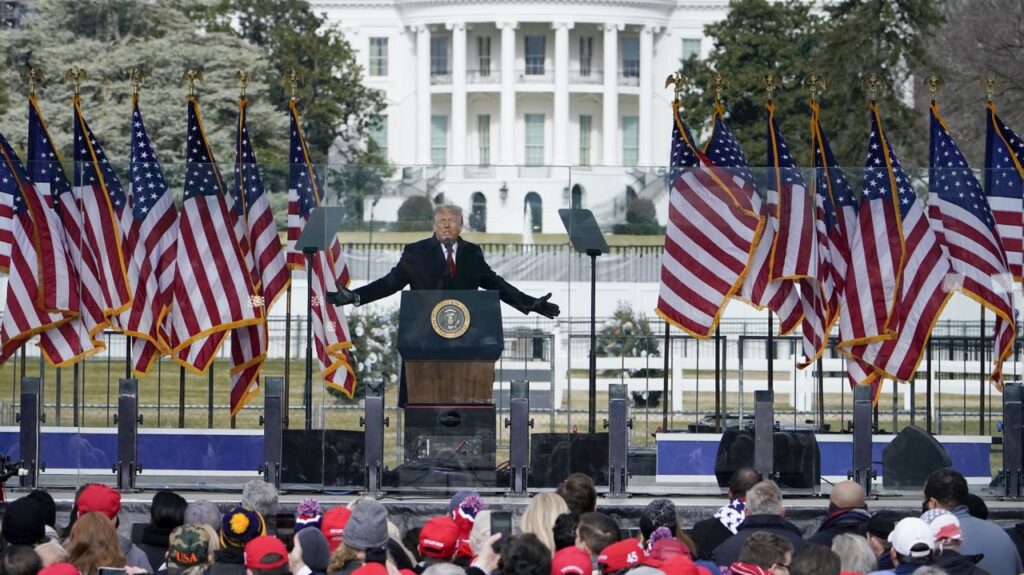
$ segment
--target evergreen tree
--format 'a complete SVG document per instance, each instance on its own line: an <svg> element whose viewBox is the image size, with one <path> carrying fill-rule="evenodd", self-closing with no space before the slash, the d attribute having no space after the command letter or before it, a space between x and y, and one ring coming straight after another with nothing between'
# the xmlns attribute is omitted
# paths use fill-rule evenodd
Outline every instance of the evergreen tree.
<svg viewBox="0 0 1024 575"><path fill-rule="evenodd" d="M830 85L823 99L826 128L830 134L833 150L842 164L853 167L863 167L870 123L867 108L869 94L863 80L876 73L886 86L878 95L879 106L890 139L894 144L904 166L927 166L927 112L913 107L914 94L920 87L920 71L927 70L929 63L925 49L927 40L943 20L934 0L844 0L826 6L827 23L823 44L817 54L816 67L828 76Z"/></svg>
<svg viewBox="0 0 1024 575"><path fill-rule="evenodd" d="M684 117L698 139L708 135L716 92L706 86L714 71L720 72L729 84L722 93L729 125L738 139L752 166L763 166L766 162L766 120L764 78L770 72L782 81L775 93L776 117L798 163L809 156L809 116L807 91L800 85L804 78L814 73L813 54L821 40L822 19L812 11L813 3L796 0L773 2L766 0L732 0L726 19L705 28L705 34L714 39L714 47L707 61L702 63L694 59L683 63L683 71L699 89L684 97Z"/></svg>
<svg viewBox="0 0 1024 575"><path fill-rule="evenodd" d="M269 87L270 74L262 49L232 35L221 33L200 33L188 13L199 0L180 0L142 3L132 0L109 0L102 2L78 2L74 0L43 0L34 6L19 28L0 35L0 53L3 60L2 84L15 87L0 120L0 130L22 151L27 143L26 87L20 75L29 65L42 68L48 81L36 92L51 133L67 162L70 158L72 119L71 87L61 82L65 70L76 65L89 73L81 86L81 103L91 128L103 142L116 171L124 177L127 171L131 107L130 71L138 66L147 74L140 103L156 151L172 181L180 181L183 171L187 89L180 80L186 68L202 69L205 80L196 87L207 135L226 178L230 177L234 154L238 91L234 78L235 70L246 69L253 75L248 88L250 134L262 163L282 162L287 144L288 118L271 107Z"/></svg>

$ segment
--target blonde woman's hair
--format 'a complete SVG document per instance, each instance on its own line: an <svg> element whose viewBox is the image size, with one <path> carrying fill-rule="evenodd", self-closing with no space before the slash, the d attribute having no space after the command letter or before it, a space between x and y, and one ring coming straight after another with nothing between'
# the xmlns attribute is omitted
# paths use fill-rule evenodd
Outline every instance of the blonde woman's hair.
<svg viewBox="0 0 1024 575"><path fill-rule="evenodd" d="M553 531L556 519L560 514L568 513L568 507L563 498L557 494L545 492L535 495L522 516L521 525L521 533L533 533L549 550L553 557L555 545Z"/></svg>

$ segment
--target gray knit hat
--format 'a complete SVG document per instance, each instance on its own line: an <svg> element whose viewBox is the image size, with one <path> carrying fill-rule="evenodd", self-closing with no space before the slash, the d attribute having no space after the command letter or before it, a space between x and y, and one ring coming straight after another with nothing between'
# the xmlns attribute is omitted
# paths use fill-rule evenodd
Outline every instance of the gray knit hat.
<svg viewBox="0 0 1024 575"><path fill-rule="evenodd" d="M216 531L220 529L223 516L218 506L214 503L208 500L196 500L188 504L185 510L184 519L184 524L195 525L209 525Z"/></svg>
<svg viewBox="0 0 1024 575"><path fill-rule="evenodd" d="M342 539L347 547L357 550L362 550L385 547L389 538L387 527L387 510L383 505L375 500L368 499L358 503L352 510L352 514L345 527Z"/></svg>

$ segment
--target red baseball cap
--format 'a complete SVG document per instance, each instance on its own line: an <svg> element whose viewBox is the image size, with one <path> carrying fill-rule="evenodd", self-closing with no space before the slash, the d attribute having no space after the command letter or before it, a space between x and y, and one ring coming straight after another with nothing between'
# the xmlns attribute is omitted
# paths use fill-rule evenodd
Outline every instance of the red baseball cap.
<svg viewBox="0 0 1024 575"><path fill-rule="evenodd" d="M244 563L247 568L255 570L264 570L278 568L288 563L288 552L284 544L276 537L264 535L257 537L246 544L244 550ZM270 556L274 554L278 555L278 559Z"/></svg>
<svg viewBox="0 0 1024 575"><path fill-rule="evenodd" d="M609 574L631 567L639 563L644 556L644 552L638 539L634 538L630 538L612 544L606 547L598 556L597 560L604 573Z"/></svg>
<svg viewBox="0 0 1024 575"><path fill-rule="evenodd" d="M52 564L50 566L46 567L39 571L39 575L80 575L80 572L76 566L70 563L64 562Z"/></svg>
<svg viewBox="0 0 1024 575"><path fill-rule="evenodd" d="M332 553L341 543L345 527L351 515L351 510L343 506L331 509L324 513L323 512L320 529L328 541L329 548Z"/></svg>
<svg viewBox="0 0 1024 575"><path fill-rule="evenodd" d="M554 556L552 562L552 575L589 575L593 572L591 556L587 552L574 546L570 546L557 551Z"/></svg>
<svg viewBox="0 0 1024 575"><path fill-rule="evenodd" d="M117 491L107 485L97 484L90 484L83 489L78 498L77 505L79 516L89 512L98 512L112 519L117 516L121 508L121 496Z"/></svg>
<svg viewBox="0 0 1024 575"><path fill-rule="evenodd" d="M455 520L447 516L431 518L421 529L418 547L419 555L442 559L450 559L455 553L458 548L460 529Z"/></svg>
<svg viewBox="0 0 1024 575"><path fill-rule="evenodd" d="M388 575L387 567L383 564L375 562L369 562L371 563L366 563L354 571L351 575Z"/></svg>

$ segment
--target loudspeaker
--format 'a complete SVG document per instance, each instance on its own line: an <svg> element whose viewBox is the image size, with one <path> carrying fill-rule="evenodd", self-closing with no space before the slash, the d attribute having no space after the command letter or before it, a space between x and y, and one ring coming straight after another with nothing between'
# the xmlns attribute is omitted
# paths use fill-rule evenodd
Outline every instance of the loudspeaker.
<svg viewBox="0 0 1024 575"><path fill-rule="evenodd" d="M774 472L776 482L782 487L794 489L812 489L820 485L820 451L813 431L795 430L784 430L774 432L773 439ZM742 430L732 427L724 432L716 454L715 473L717 482L720 487L727 487L729 480L734 472L741 467L754 467L754 434L752 430Z"/></svg>
<svg viewBox="0 0 1024 575"><path fill-rule="evenodd" d="M918 490L922 489L929 475L935 471L951 466L951 459L945 448L931 435L919 427L908 426L898 433L894 439L883 449L882 460L883 486L887 488Z"/></svg>
<svg viewBox="0 0 1024 575"><path fill-rule="evenodd" d="M494 405L464 405L452 406L430 405L410 405L405 408L405 464L414 463L420 467L471 470L495 470L495 459L496 414Z"/></svg>
<svg viewBox="0 0 1024 575"><path fill-rule="evenodd" d="M580 472L592 477L596 485L608 485L609 479L608 448L609 433L574 433L533 433L531 439L529 482L530 487L555 487L571 473Z"/></svg>
<svg viewBox="0 0 1024 575"><path fill-rule="evenodd" d="M296 430L282 430L282 458L281 483L316 484L329 486L364 487L364 439L362 431L337 430Z"/></svg>

